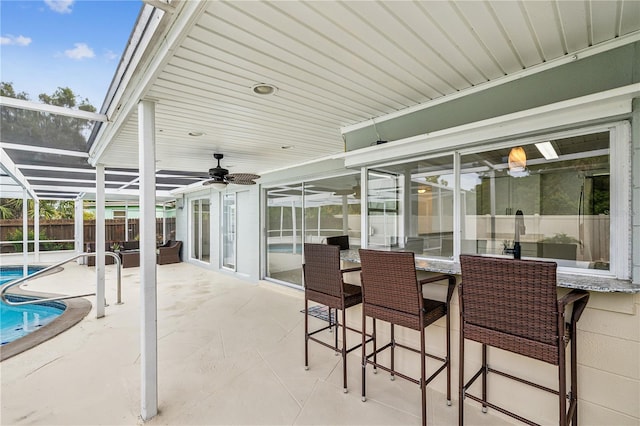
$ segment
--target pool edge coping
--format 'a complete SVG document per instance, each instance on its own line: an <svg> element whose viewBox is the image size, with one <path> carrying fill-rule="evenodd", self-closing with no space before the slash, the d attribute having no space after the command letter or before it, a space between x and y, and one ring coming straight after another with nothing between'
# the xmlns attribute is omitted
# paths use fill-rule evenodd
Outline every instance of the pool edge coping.
<svg viewBox="0 0 640 426"><path fill-rule="evenodd" d="M59 301L67 307L61 315L45 326L28 334L25 336L7 344L0 346L0 362L1 362L38 345L62 333L75 325L88 315L92 308L92 303L83 298L76 298ZM19 288L15 292L11 293L20 296L29 296L38 298L43 297L54 297L62 295L30 291Z"/></svg>

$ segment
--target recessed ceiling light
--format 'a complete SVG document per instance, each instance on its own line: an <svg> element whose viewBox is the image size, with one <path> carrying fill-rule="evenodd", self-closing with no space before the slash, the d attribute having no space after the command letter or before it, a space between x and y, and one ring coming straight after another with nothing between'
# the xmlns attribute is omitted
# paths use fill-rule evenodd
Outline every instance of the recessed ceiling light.
<svg viewBox="0 0 640 426"><path fill-rule="evenodd" d="M196 131L192 131L188 133L189 136L198 137L202 136L205 134L202 132Z"/></svg>
<svg viewBox="0 0 640 426"><path fill-rule="evenodd" d="M545 159L549 160L554 159L558 159L558 155L550 141L545 141L547 142L536 143L535 146L544 157Z"/></svg>
<svg viewBox="0 0 640 426"><path fill-rule="evenodd" d="M253 86L252 85L252 90L255 94L262 95L271 95L277 92L277 87L271 84L261 83Z"/></svg>

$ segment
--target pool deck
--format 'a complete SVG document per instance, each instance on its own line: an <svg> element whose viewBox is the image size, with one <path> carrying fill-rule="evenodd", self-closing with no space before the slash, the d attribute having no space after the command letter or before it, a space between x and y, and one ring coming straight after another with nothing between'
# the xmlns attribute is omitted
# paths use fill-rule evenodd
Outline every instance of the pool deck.
<svg viewBox="0 0 640 426"><path fill-rule="evenodd" d="M158 266L158 317L159 415L144 424L152 425L275 424L281 425L328 424L420 425L420 392L417 386L403 380L390 381L387 374L367 374L368 398L364 404L360 397L360 368L359 350L349 355L349 394L342 393L341 358L318 345L310 346L310 370L305 372L303 365L304 316L300 312L303 306L303 292L264 282L253 284L219 272L213 272L185 263ZM94 308L81 322L56 337L0 363L0 425L130 425L143 424L140 418L140 327L139 268L123 269L123 305L115 305L115 266L106 266L107 300L106 317L96 320ZM25 290L67 294L90 291L95 285L95 269L68 263L63 271L28 283ZM457 400L448 408L443 394L430 390L428 394L428 424L433 425L457 425ZM512 424L490 414L482 414L478 406L469 406L464 410L467 425L491 425ZM95 297L88 299L95 305Z"/></svg>

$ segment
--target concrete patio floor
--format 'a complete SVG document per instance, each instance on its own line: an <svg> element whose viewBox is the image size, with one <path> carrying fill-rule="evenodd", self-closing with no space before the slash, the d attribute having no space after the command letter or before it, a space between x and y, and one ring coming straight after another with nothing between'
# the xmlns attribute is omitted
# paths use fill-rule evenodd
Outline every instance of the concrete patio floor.
<svg viewBox="0 0 640 426"><path fill-rule="evenodd" d="M213 272L185 263L158 266L158 317L159 415L145 424L154 425L272 424L283 425L315 424L420 425L420 392L417 386L402 380L390 381L387 374L367 374L367 401L363 403L360 396L360 351L349 354L349 393L343 394L340 357L316 344L310 346L310 370L304 370L303 292L265 282L252 284L220 272ZM123 269L123 305L115 305L115 266L107 266L107 306L105 318L96 319L94 309L76 326L49 341L0 363L1 385L1 425L140 425L140 361L139 268ZM27 290L69 294L95 288L95 269L73 264L66 264L63 271L28 283ZM432 425L457 425L457 400L448 408L443 394L430 390L428 396L428 423ZM490 425L511 424L490 414L482 414L478 406L469 405L465 411L465 425ZM452 382L452 390L456 393L457 383ZM95 297L89 299L95 305Z"/></svg>

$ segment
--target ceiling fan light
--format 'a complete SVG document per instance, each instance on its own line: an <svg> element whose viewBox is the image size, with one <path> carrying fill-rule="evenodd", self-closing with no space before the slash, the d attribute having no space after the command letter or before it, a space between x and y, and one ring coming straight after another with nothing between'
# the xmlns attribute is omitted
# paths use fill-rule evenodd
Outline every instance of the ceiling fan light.
<svg viewBox="0 0 640 426"><path fill-rule="evenodd" d="M207 184L217 190L225 190L228 183L223 181L214 181Z"/></svg>
<svg viewBox="0 0 640 426"><path fill-rule="evenodd" d="M526 154L524 148L520 146L511 149L509 155L508 160L509 170L513 172L521 172L525 170L526 166Z"/></svg>

